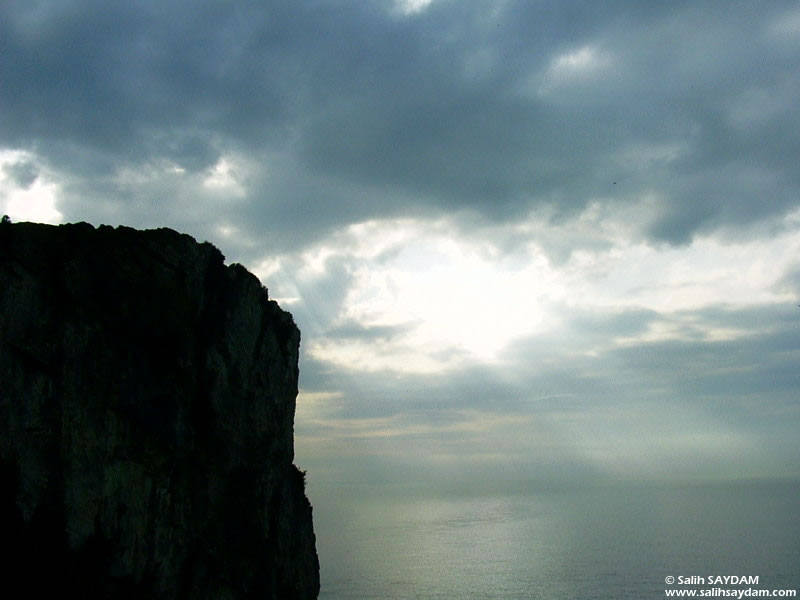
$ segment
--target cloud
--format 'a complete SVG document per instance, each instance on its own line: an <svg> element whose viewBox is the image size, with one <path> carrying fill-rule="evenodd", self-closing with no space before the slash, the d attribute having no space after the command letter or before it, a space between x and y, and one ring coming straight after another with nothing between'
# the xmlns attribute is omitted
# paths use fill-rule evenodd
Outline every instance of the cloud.
<svg viewBox="0 0 800 600"><path fill-rule="evenodd" d="M402 15L413 15L423 11L430 5L433 0L398 0L394 3L396 8Z"/></svg>
<svg viewBox="0 0 800 600"><path fill-rule="evenodd" d="M42 175L40 167L29 153L18 151L0 151L0 211L15 221L27 220L50 223L60 223L63 216L55 207L60 192L59 187L50 176Z"/></svg>
<svg viewBox="0 0 800 600"><path fill-rule="evenodd" d="M790 307L754 307L747 309L710 308L683 316L687 322L705 322L707 327L739 330L737 337L715 341L699 337L614 343L614 339L636 338L662 317L647 312L595 317L594 324L573 322L573 334L562 332L520 340L509 348L501 365L470 365L449 374L386 375L360 371L335 396L306 406L301 393L298 433L306 448L304 459L315 465L325 463L325 452L342 444L352 444L384 466L383 473L396 473L397 463L423 464L433 477L458 477L469 471L494 479L508 477L553 479L552 465L562 464L561 479L601 477L651 479L709 477L739 477L789 474L785 457L798 454L789 432L798 415L794 392L800 382L792 366L800 349L793 334L785 330L797 320ZM502 473L491 472L502 464ZM408 453L411 446L421 454Z"/></svg>
<svg viewBox="0 0 800 600"><path fill-rule="evenodd" d="M328 470L327 456L337 450L373 457L363 473L405 473L410 478L423 454L432 478L479 472L490 478L499 461L508 477L557 479L555 464L565 465L561 478L625 477L658 478L729 477L788 474L785 457L798 455L785 428L798 417L793 392L798 383L793 366L798 350L793 332L797 298L787 286L794 279L797 234L791 228L770 241L702 238L685 247L632 245L622 224L594 230L598 239L561 262L548 261L535 244L514 243L502 250L486 241L514 238L491 225L476 238L474 223L460 233L456 221L385 221L351 226L330 245L315 250L322 273L326 264L346 263L354 267L338 308L328 313L331 325L310 341L303 359L298 431L308 463ZM471 314L466 318L448 298L459 290L440 274L426 279L442 263L451 269L466 259L466 273L455 277L483 283L481 261L489 261L493 284L484 286L489 303L505 298L520 310L531 310L531 303L516 288L532 280L525 275L539 255L551 276L541 326L528 330L511 309L488 310L473 299L461 303ZM441 298L462 326L480 333L480 325L502 318L511 327L493 353L473 352L458 331L442 334L437 345L426 331L439 331L445 319L434 309ZM533 239L548 228L534 222L515 224ZM304 394L337 394L304 407ZM431 303L414 308L412 297L431 294ZM521 279L502 281L506 268ZM443 280L446 293L430 283ZM369 297L361 306L358 294Z"/></svg>
<svg viewBox="0 0 800 600"><path fill-rule="evenodd" d="M4 176L12 183L22 190L29 189L38 177L39 173L38 169L34 163L24 160L17 162L8 159L3 166Z"/></svg>
<svg viewBox="0 0 800 600"><path fill-rule="evenodd" d="M800 299L800 264L795 263L787 271L781 279L776 282L775 286L777 292L790 292Z"/></svg>
<svg viewBox="0 0 800 600"><path fill-rule="evenodd" d="M410 329L411 325L379 326L366 326L361 324L356 321L347 321L337 325L328 331L326 336L333 339L351 340L355 339L364 340L368 342L380 340L390 340L406 332Z"/></svg>
<svg viewBox="0 0 800 600"><path fill-rule="evenodd" d="M2 52L6 58L3 146L31 151L65 181L57 207L70 220L112 197L125 197L108 216L135 224L146 223L153 210L146 198L194 194L192 174L212 172L235 155L246 156L269 172L235 188L248 206L230 218L224 206L207 207L193 225L198 234L214 233L213 222L227 217L233 229L254 237L272 236L283 248L349 223L390 216L418 216L467 210L502 223L541 208L570 217L600 198L637 206L646 198L659 198L660 217L641 228L652 239L681 244L722 227L746 228L767 218L779 218L797 203L796 133L798 78L791 73L797 49L775 33L775 23L787 22L780 6L758 12L739 2L734 9L680 3L648 8L621 3L596 8L569 3L558 10L525 3L405 3L408 18L398 18L390 2L231 4L218 2L113 4L84 1L68 3L6 3L2 11ZM549 86L546 97L520 95L521 80ZM131 187L120 173L149 170L148 186ZM638 144L653 160L618 160ZM758 98L774 98L759 112ZM190 176L177 180L170 168Z"/></svg>

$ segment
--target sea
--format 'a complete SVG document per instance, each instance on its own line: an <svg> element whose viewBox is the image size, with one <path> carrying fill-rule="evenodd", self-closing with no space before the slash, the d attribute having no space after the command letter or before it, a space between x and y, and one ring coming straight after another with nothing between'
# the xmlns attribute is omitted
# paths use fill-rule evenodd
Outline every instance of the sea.
<svg viewBox="0 0 800 600"><path fill-rule="evenodd" d="M433 491L432 486L376 484L310 486L321 569L321 600L399 599L452 600L589 599L608 600L688 597L692 589L695 597L794 597L800 590L800 482L762 481L706 484L622 484L587 486L519 486L515 489L470 491L469 487Z"/></svg>

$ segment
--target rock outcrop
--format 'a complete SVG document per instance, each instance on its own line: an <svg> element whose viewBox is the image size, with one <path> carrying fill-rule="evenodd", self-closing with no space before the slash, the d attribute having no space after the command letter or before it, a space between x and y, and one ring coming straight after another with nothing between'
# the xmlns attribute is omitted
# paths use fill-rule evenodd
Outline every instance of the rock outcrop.
<svg viewBox="0 0 800 600"><path fill-rule="evenodd" d="M304 493L304 475L293 464L293 426L298 377L299 332L291 316L270 299L257 278L238 265L226 266L218 249L168 229L144 231L83 224L56 226L4 222L0 227L0 542L2 553L2 586L22 597L57 597L209 600L251 598L283 600L317 598L319 573L310 505Z"/></svg>

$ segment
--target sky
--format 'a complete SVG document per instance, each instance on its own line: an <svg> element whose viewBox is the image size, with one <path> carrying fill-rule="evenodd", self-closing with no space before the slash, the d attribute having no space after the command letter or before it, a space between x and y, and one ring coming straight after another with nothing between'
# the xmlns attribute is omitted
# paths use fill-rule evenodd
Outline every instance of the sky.
<svg viewBox="0 0 800 600"><path fill-rule="evenodd" d="M752 1L319 0L221 1L4 0L0 5L0 209L13 219L173 228L214 244L256 274L302 330L295 461L321 483L421 481L473 485L634 480L717 480L800 477L800 5L794 1Z"/></svg>

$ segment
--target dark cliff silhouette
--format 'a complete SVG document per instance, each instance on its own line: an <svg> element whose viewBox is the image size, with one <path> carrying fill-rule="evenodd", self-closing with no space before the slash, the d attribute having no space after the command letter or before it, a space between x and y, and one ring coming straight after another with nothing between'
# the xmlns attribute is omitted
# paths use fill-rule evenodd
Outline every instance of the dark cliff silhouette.
<svg viewBox="0 0 800 600"><path fill-rule="evenodd" d="M299 332L290 314L281 310L254 276L238 265L226 266L222 254L214 247L167 229L145 231L84 224L53 226L5 221L0 226L0 512L1 586L29 597L56 597L164 599L309 599L319 595L319 571L310 505L304 493L304 475L293 464L293 423L297 390Z"/></svg>

